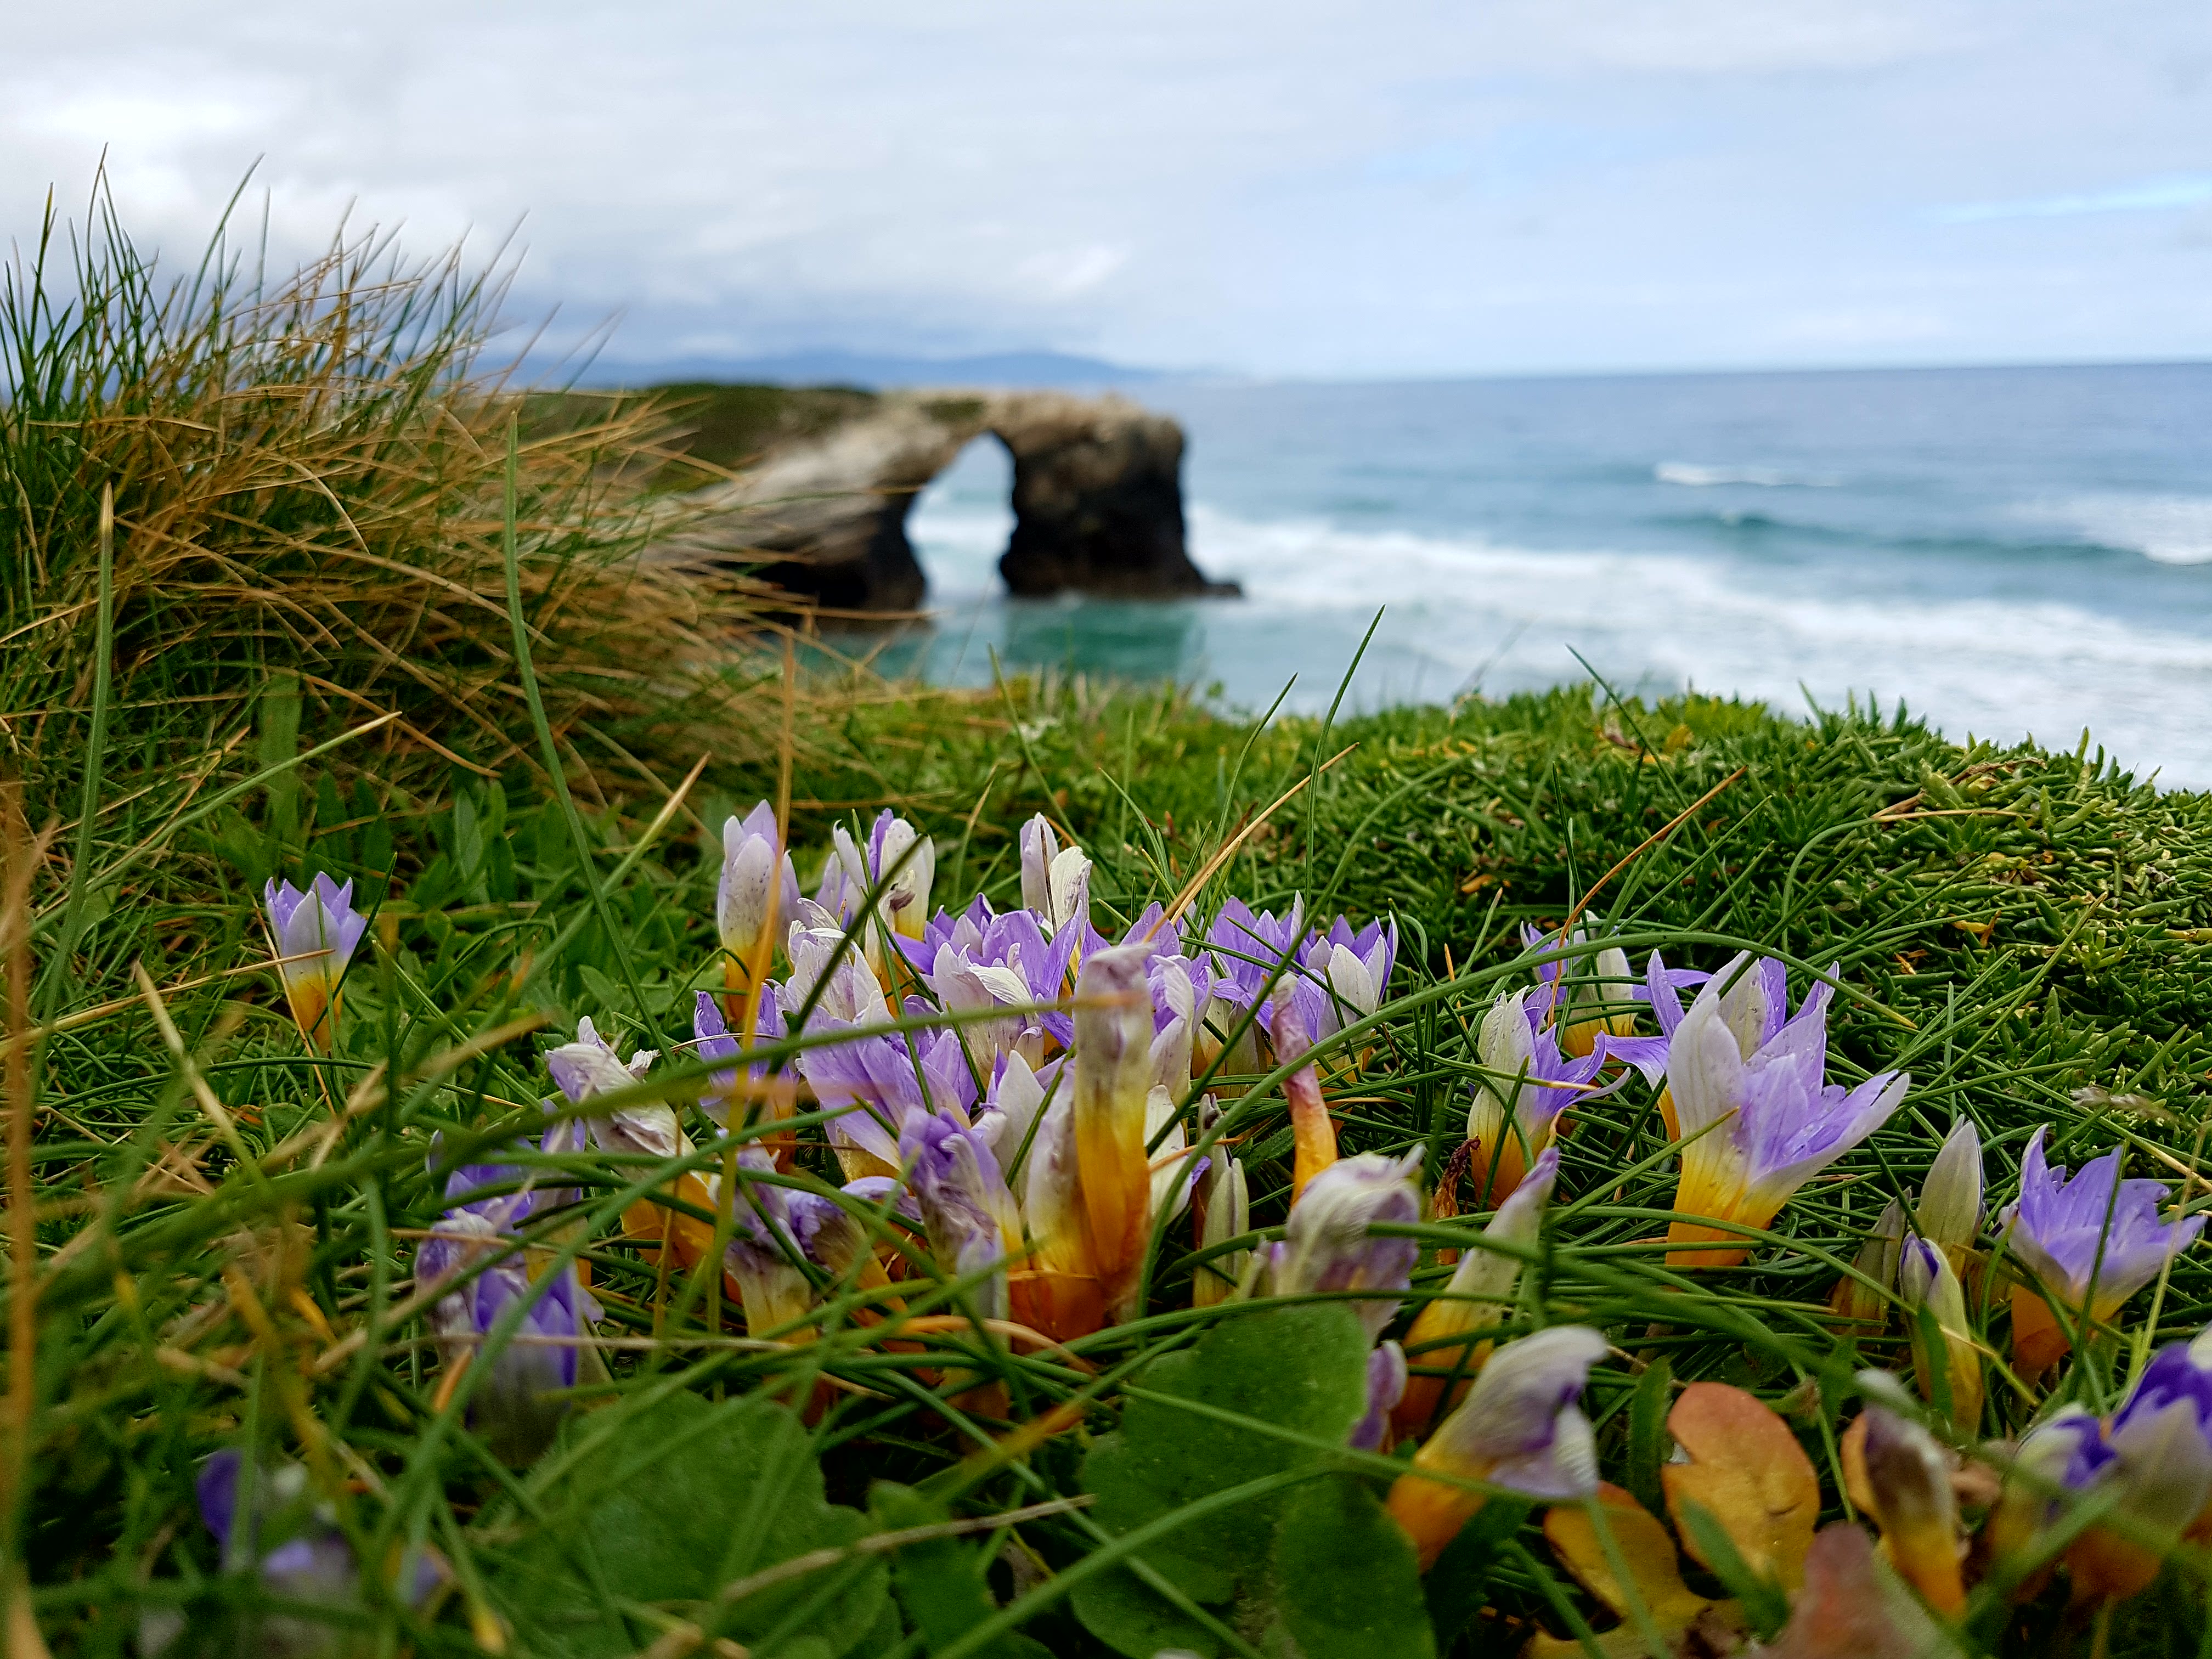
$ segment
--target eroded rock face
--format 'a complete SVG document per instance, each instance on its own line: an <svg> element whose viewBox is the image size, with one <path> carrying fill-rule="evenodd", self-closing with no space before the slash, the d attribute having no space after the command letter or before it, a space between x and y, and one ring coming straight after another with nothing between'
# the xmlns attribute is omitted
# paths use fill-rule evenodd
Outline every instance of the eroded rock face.
<svg viewBox="0 0 2212 1659"><path fill-rule="evenodd" d="M1180 484L1183 436L1179 424L1121 397L1024 392L897 392L833 431L774 448L738 480L698 493L690 504L705 510L679 539L683 553L762 563L762 575L836 610L881 612L912 610L922 602L927 585L904 527L915 496L979 434L995 433L1013 457L1015 528L1000 568L1012 593L1031 598L1072 591L1133 599L1236 592L1235 585L1210 583L1188 558Z"/></svg>

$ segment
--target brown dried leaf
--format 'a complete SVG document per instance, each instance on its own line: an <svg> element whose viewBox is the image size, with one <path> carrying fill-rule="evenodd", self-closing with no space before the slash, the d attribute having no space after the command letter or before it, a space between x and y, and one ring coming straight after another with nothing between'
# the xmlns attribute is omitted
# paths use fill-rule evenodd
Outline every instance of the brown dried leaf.
<svg viewBox="0 0 2212 1659"><path fill-rule="evenodd" d="M1701 1381L1687 1387L1668 1416L1668 1429L1692 1462L1663 1465L1660 1472L1668 1508L1692 1555L1706 1566L1681 1518L1683 1504L1692 1502L1713 1516L1750 1567L1793 1592L1801 1583L1820 1508L1819 1484L1813 1466L1784 1421L1747 1392L1723 1384Z"/></svg>

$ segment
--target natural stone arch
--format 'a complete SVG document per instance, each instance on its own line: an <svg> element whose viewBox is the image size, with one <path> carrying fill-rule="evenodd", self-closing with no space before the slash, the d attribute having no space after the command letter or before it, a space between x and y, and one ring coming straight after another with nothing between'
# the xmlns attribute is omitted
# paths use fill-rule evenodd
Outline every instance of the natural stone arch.
<svg viewBox="0 0 2212 1659"><path fill-rule="evenodd" d="M1188 560L1180 483L1184 437L1178 423L1117 395L1088 398L1050 392L890 393L836 428L773 447L740 479L700 492L691 504L706 511L681 538L679 550L763 565L763 575L833 610L908 611L923 602L927 582L905 531L914 500L977 436L994 434L1012 456L1014 529L999 568L1012 593L1036 598L1069 591L1120 597L1163 598L1236 592L1235 585L1210 582Z"/></svg>

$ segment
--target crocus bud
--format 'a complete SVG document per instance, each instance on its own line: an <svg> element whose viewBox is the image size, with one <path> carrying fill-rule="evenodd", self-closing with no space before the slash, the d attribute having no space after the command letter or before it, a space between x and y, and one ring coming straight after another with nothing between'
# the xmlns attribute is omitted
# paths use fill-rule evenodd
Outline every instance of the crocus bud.
<svg viewBox="0 0 2212 1659"><path fill-rule="evenodd" d="M1903 1299L1912 1317L1911 1337L1917 1376L1923 1398L1936 1403L1941 1393L1948 1393L1949 1417L1961 1428L1972 1431L1979 1423L1984 1395L1984 1377L1979 1352L1972 1334L1960 1283L1944 1250L1925 1238L1909 1238L1902 1243L1899 1277ZM1923 1310L1939 1327L1933 1335L1926 1330ZM1943 1389L1936 1388L1937 1376L1945 1378Z"/></svg>
<svg viewBox="0 0 2212 1659"><path fill-rule="evenodd" d="M1485 1500L1479 1492L1424 1478L1425 1471L1481 1480L1540 1498L1571 1499L1591 1497L1599 1486L1592 1426L1577 1405L1590 1370L1608 1347L1602 1334L1583 1326L1553 1327L1504 1346L1491 1357L1463 1403L1443 1421L1390 1490L1388 1510L1413 1542L1421 1571L1427 1571Z"/></svg>
<svg viewBox="0 0 2212 1659"><path fill-rule="evenodd" d="M353 884L334 884L326 874L317 873L305 893L285 883L268 882L264 893L269 925L282 963L280 969L289 1006L296 1024L311 1047L323 1053L331 1052L339 1012L339 988L345 968L366 929L367 920L352 907Z"/></svg>
<svg viewBox="0 0 2212 1659"><path fill-rule="evenodd" d="M1358 1300L1352 1304L1372 1342L1394 1317L1419 1256L1419 1243L1411 1237L1372 1235L1376 1224L1412 1224L1419 1221L1419 1195L1410 1176L1422 1159L1418 1149L1399 1158L1369 1152L1340 1161L1319 1175L1293 1208L1272 1265L1272 1288L1276 1295L1371 1289L1392 1291L1389 1297Z"/></svg>
<svg viewBox="0 0 2212 1659"><path fill-rule="evenodd" d="M1863 1464L1874 1509L1898 1572L1940 1613L1953 1616L1965 1605L1956 1504L1948 1461L1937 1443L1917 1424L1881 1406L1869 1404L1864 1413Z"/></svg>
<svg viewBox="0 0 2212 1659"><path fill-rule="evenodd" d="M1201 1246L1211 1249L1250 1231L1249 1197L1246 1174L1241 1160L1225 1156L1218 1146L1212 1154L1206 1182ZM1241 1249L1211 1257L1194 1271L1193 1306L1207 1307L1226 1301L1240 1283L1251 1255Z"/></svg>
<svg viewBox="0 0 2212 1659"><path fill-rule="evenodd" d="M1405 1340L1411 1363L1423 1369L1410 1377L1397 1413L1395 1430L1400 1437L1419 1435L1426 1431L1449 1388L1452 1404L1465 1397L1470 1378L1483 1362L1487 1346L1478 1343L1477 1334L1499 1322L1509 1304L1526 1258L1539 1243L1543 1213L1555 1185L1559 1153L1555 1146L1545 1149L1525 1180L1498 1207L1478 1245L1462 1254L1443 1295L1425 1304Z"/></svg>
<svg viewBox="0 0 2212 1659"><path fill-rule="evenodd" d="M797 911L799 895L795 871L788 854L783 850L773 808L763 800L744 819L728 817L723 828L724 857L717 893L717 922L727 988L741 994L753 983L756 970L764 977L770 953Z"/></svg>
<svg viewBox="0 0 2212 1659"><path fill-rule="evenodd" d="M1560 1045L1566 1054L1579 1059L1591 1054L1601 1035L1629 1037L1635 1026L1633 1009L1610 1011L1607 1006L1629 1000L1632 972L1626 951L1617 947L1607 947L1597 953L1593 974L1577 981L1564 1026Z"/></svg>
<svg viewBox="0 0 2212 1659"><path fill-rule="evenodd" d="M1920 1236L1953 1255L1953 1266L1979 1235L1982 1218L1984 1174L1980 1138L1972 1120L1961 1117L1942 1144L1923 1184L1916 1218Z"/></svg>
<svg viewBox="0 0 2212 1659"><path fill-rule="evenodd" d="M895 933L908 939L921 939L927 923L935 865L934 841L921 836L913 825L885 808L872 827L865 865L841 828L836 841L850 877L865 889L878 890L878 915Z"/></svg>
<svg viewBox="0 0 2212 1659"><path fill-rule="evenodd" d="M1035 914L1047 937L1056 936L1061 927L1071 923L1087 927L1089 917L1088 893L1091 861L1074 845L1062 850L1050 823L1042 814L1033 817L1019 831L1022 905Z"/></svg>
<svg viewBox="0 0 2212 1659"><path fill-rule="evenodd" d="M1890 1304L1887 1293L1895 1285L1905 1224L1903 1206L1893 1199L1881 1212L1868 1237L1861 1244L1852 1264L1863 1279L1846 1274L1838 1278L1830 1297L1830 1306L1840 1318L1836 1334L1847 1338L1879 1337L1886 1327Z"/></svg>
<svg viewBox="0 0 2212 1659"><path fill-rule="evenodd" d="M1084 962L1076 988L1072 1130L1090 1261L1109 1310L1121 1317L1149 1241L1151 1174L1145 1129L1155 1022L1146 978L1147 948L1140 945L1096 951Z"/></svg>

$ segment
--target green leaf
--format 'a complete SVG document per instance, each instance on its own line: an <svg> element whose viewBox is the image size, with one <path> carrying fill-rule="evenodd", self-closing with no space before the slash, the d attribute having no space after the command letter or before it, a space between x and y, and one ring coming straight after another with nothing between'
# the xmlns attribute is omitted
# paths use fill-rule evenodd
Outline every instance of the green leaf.
<svg viewBox="0 0 2212 1659"><path fill-rule="evenodd" d="M1663 1512L1665 1501L1659 1470L1672 1451L1666 1421L1672 1402L1672 1373L1669 1363L1662 1357L1650 1362L1639 1377L1629 1407L1626 1487L1642 1506L1656 1516Z"/></svg>
<svg viewBox="0 0 2212 1659"><path fill-rule="evenodd" d="M1297 1488L1286 1502L1276 1531L1274 1554L1278 1617L1306 1659L1365 1659L1385 1653L1395 1659L1432 1659L1436 1648L1419 1567L1410 1542L1364 1483L1350 1475L1336 1475Z"/></svg>
<svg viewBox="0 0 2212 1659"><path fill-rule="evenodd" d="M865 1516L827 1502L809 1437L794 1413L754 1396L716 1404L682 1394L641 1407L622 1407L573 1421L532 1477L531 1498L543 1521L502 1559L491 1557L487 1589L520 1634L523 1650L584 1659L631 1654L653 1643L662 1628L635 1610L643 1603L748 1646L759 1659L801 1659L810 1650L829 1659L857 1649L887 1607L887 1566L878 1557L860 1557L821 1568L718 1607L705 1605L723 1586L809 1551L852 1545L871 1531Z"/></svg>
<svg viewBox="0 0 2212 1659"><path fill-rule="evenodd" d="M923 1637L925 1654L939 1651L998 1611L985 1577L990 1564L986 1547L947 1536L901 1546L894 1554L892 1573L896 1595L909 1621ZM871 1490L871 1510L885 1530L900 1530L927 1525L950 1518L942 1505L908 1488L884 1481ZM1051 1659L1047 1649L1027 1637L1011 1633L979 1650L979 1659Z"/></svg>
<svg viewBox="0 0 2212 1659"><path fill-rule="evenodd" d="M1123 1534L1212 1493L1277 1473L1319 1465L1329 1454L1176 1406L1177 1398L1252 1421L1291 1429L1323 1443L1340 1444L1364 1411L1367 1340L1351 1309L1338 1304L1283 1308L1221 1322L1187 1351L1164 1357L1144 1371L1139 1387L1162 1398L1130 1398L1119 1431L1103 1437L1085 1462L1085 1485L1099 1497L1092 1516L1109 1534ZM1275 1522L1286 1498L1279 1493L1168 1536L1139 1559L1192 1601L1217 1608L1268 1595ZM1164 1645L1209 1655L1219 1651L1216 1638L1125 1568L1088 1580L1072 1597L1077 1614L1094 1633L1123 1653L1146 1659Z"/></svg>
<svg viewBox="0 0 2212 1659"><path fill-rule="evenodd" d="M1532 1505L1497 1498L1488 1500L1446 1547L1423 1581L1437 1650L1447 1653L1486 1601L1491 1577L1500 1556L1527 1519Z"/></svg>

